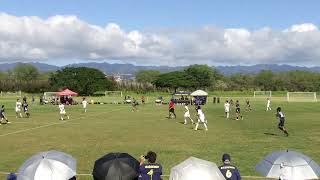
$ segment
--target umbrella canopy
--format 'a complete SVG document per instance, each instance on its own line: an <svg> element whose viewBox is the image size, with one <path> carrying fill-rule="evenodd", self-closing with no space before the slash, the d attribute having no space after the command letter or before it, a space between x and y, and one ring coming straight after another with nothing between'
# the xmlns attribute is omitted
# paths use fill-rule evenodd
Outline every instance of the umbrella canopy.
<svg viewBox="0 0 320 180"><path fill-rule="evenodd" d="M20 167L18 175L18 180L67 180L71 178L76 175L76 160L71 156L62 152L52 150L52 151L38 153L30 158Z"/></svg>
<svg viewBox="0 0 320 180"><path fill-rule="evenodd" d="M215 163L199 159L194 157L191 157L186 160L172 168L171 171L170 176L170 180L220 180L225 180L224 176L223 176Z"/></svg>
<svg viewBox="0 0 320 180"><path fill-rule="evenodd" d="M94 180L132 180L137 178L139 174L138 172L139 170L139 162L134 158L130 155L126 153L110 153L106 155L97 160L96 160L92 174L94 178Z"/></svg>
<svg viewBox="0 0 320 180"><path fill-rule="evenodd" d="M266 177L275 178L280 178L292 180L315 179L317 179L320 175L320 167L315 162L305 155L301 153L293 151L279 151L270 154L263 159L256 167L256 171L257 171L262 175Z"/></svg>
<svg viewBox="0 0 320 180"><path fill-rule="evenodd" d="M66 89L62 91L57 93L58 96L76 96L79 94L68 89Z"/></svg>
<svg viewBox="0 0 320 180"><path fill-rule="evenodd" d="M197 90L193 92L192 91L191 96L208 96L208 93L202 90Z"/></svg>

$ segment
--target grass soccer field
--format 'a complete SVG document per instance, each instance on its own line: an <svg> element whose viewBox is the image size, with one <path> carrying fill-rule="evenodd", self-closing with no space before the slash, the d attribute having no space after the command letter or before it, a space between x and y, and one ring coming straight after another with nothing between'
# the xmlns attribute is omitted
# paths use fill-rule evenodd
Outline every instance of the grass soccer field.
<svg viewBox="0 0 320 180"><path fill-rule="evenodd" d="M217 104L208 103L204 108L210 131L204 132L202 125L198 131L194 131L192 125L183 125L183 106L176 105L177 119L168 119L167 105L157 106L152 103L138 106L139 112L131 112L131 106L122 104L88 105L88 112L84 114L80 105L66 106L66 110L71 116L71 120L59 121L59 111L57 106L49 105L30 105L31 119L24 118L16 119L14 111L15 102L13 97L12 99L1 99L1 103L5 105L7 117L13 123L0 126L1 153L0 158L0 179L5 179L4 172L16 172L23 162L36 153L53 149L69 153L77 159L77 174L91 174L95 160L110 152L127 152L137 158L151 149L158 154L158 162L163 165L165 175L170 175L170 168L191 156L215 162L217 166L221 164L221 157L223 153L230 153L233 162L239 169L242 176L259 176L255 171L255 165L268 154L274 151L290 149L302 152L320 164L320 132L319 103L289 103L282 101L272 101L273 111L265 112L266 100L251 100L253 110L245 113L244 98L239 99L241 104L244 120L236 121L232 119L227 120L224 116L223 103ZM285 137L277 128L278 121L275 117L275 110L276 106L281 106L286 116L286 125L291 136ZM88 180L93 178L84 175L77 177L81 180ZM191 107L191 113L194 119L195 109ZM234 107L230 117L234 118ZM256 179L247 177L242 179Z"/></svg>

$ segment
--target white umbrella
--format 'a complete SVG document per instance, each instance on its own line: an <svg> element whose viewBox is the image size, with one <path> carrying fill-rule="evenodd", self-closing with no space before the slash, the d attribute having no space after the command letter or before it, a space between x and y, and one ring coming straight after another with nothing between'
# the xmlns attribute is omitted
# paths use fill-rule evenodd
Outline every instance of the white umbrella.
<svg viewBox="0 0 320 180"><path fill-rule="evenodd" d="M170 176L170 180L225 180L224 176L223 176L215 163L199 159L194 157L191 157L186 160L172 168L171 171Z"/></svg>
<svg viewBox="0 0 320 180"><path fill-rule="evenodd" d="M62 152L52 150L52 151L38 153L30 158L20 167L18 175L18 180L67 180L71 178L76 175L76 160L71 156Z"/></svg>
<svg viewBox="0 0 320 180"><path fill-rule="evenodd" d="M298 180L313 179L317 179L320 175L320 167L311 159L305 155L301 153L293 151L279 151L271 154L266 157L256 166L256 170L262 175L266 177L273 178L279 178L287 180Z"/></svg>

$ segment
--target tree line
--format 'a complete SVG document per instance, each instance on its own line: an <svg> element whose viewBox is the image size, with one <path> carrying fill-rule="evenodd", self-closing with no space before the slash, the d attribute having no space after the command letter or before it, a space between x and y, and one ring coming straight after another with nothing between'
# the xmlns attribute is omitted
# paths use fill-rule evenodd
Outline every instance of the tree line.
<svg viewBox="0 0 320 180"><path fill-rule="evenodd" d="M186 90L191 91L197 89L204 89L210 91L252 91L256 90L269 91L307 91L320 92L320 73L305 71L294 71L275 73L268 70L264 70L257 74L234 74L230 76L226 76L222 74L217 70L206 65L191 65L182 70L164 73L154 70L142 70L136 73L136 80L125 80L117 83L112 77L107 77L104 73L97 69L82 67L69 67L53 72L41 72L35 67L29 64L19 64L14 68L5 72L0 72L0 91L22 91L32 93L42 93L46 91L57 91L69 88L77 92L81 95L92 95L96 92L109 90L134 91L143 93L151 91L166 91L171 92L179 90Z"/></svg>

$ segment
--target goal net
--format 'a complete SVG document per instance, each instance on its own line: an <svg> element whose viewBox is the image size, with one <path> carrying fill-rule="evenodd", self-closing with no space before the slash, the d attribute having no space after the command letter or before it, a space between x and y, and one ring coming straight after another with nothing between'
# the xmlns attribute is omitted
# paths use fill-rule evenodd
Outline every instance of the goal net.
<svg viewBox="0 0 320 180"><path fill-rule="evenodd" d="M21 97L21 91L17 91L9 92L1 91L1 97L13 97L13 96L17 97Z"/></svg>
<svg viewBox="0 0 320 180"><path fill-rule="evenodd" d="M287 92L287 101L290 102L317 102L317 99L316 92Z"/></svg>
<svg viewBox="0 0 320 180"><path fill-rule="evenodd" d="M114 97L122 97L123 96L122 91L105 91L105 96Z"/></svg>
<svg viewBox="0 0 320 180"><path fill-rule="evenodd" d="M254 91L254 98L259 97L271 97L272 95L272 91Z"/></svg>

